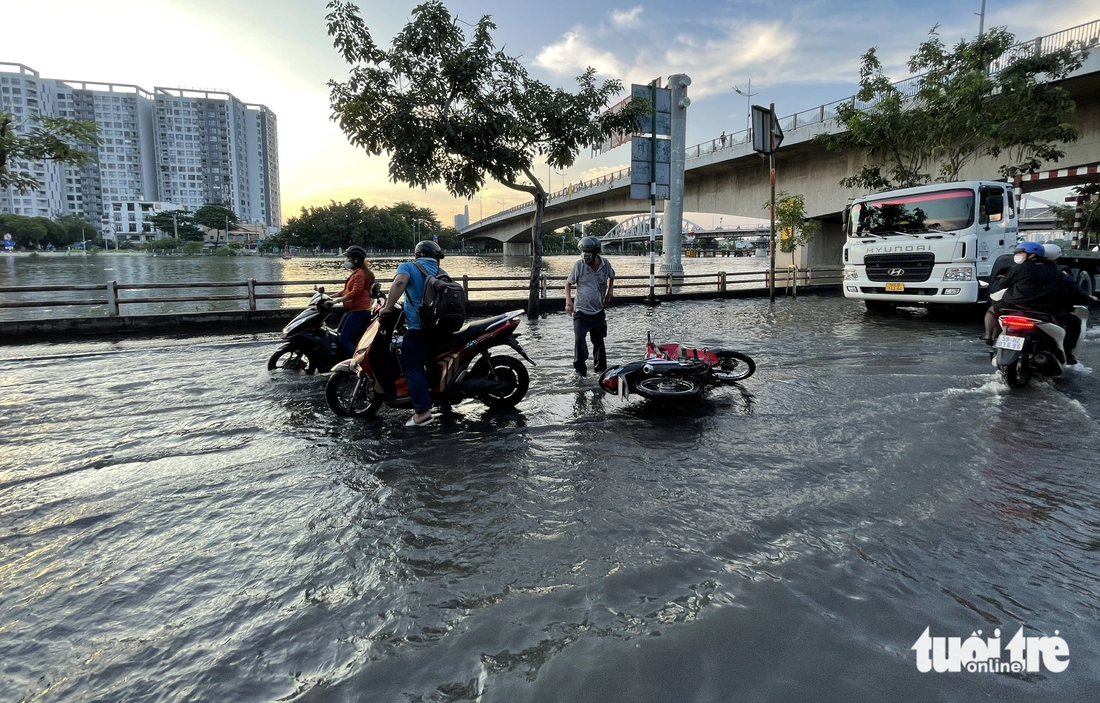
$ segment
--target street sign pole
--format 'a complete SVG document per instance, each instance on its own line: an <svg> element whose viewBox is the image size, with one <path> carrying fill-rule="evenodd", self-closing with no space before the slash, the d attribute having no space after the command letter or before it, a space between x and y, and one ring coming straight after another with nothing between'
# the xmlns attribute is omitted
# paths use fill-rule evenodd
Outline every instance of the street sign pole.
<svg viewBox="0 0 1100 703"><path fill-rule="evenodd" d="M650 83L651 147L650 170L651 174L650 191L650 226L649 230L650 254L650 276L649 295L646 302L650 307L658 304L655 294L655 224L656 202L656 164L657 144L656 109L656 79Z"/></svg>
<svg viewBox="0 0 1100 703"><path fill-rule="evenodd" d="M774 126L770 124L768 137L770 148L769 152L770 178L770 261L769 292L770 302L775 303L775 280L776 270L775 266L776 252L775 206L776 171L775 160L775 139ZM774 103L770 104L771 119L774 123L775 118Z"/></svg>

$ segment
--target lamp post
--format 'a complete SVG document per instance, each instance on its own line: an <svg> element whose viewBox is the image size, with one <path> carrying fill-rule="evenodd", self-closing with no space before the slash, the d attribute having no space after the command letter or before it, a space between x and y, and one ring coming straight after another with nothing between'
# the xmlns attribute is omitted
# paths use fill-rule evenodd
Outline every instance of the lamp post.
<svg viewBox="0 0 1100 703"><path fill-rule="evenodd" d="M738 87L734 85L734 91L740 95L746 97L747 109L747 130L751 130L751 98L759 93L751 92L751 78L749 78L746 91L743 91Z"/></svg>

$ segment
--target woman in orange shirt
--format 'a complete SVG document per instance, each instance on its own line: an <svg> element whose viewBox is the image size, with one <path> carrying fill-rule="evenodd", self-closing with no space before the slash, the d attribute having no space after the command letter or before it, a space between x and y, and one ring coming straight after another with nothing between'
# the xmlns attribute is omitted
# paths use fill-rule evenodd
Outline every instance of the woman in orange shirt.
<svg viewBox="0 0 1100 703"><path fill-rule="evenodd" d="M333 303L342 303L345 311L338 327L338 343L350 357L354 354L356 342L371 318L371 308L372 304L370 292L376 278L367 265L365 248L358 246L351 246L345 252L344 267L352 271L339 295L333 299Z"/></svg>

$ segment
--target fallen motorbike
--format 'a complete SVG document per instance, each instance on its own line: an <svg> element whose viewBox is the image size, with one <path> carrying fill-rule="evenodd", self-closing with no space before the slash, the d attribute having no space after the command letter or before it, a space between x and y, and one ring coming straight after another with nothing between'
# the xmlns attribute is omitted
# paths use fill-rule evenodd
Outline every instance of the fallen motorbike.
<svg viewBox="0 0 1100 703"><path fill-rule="evenodd" d="M1024 388L1033 377L1048 378L1062 375L1067 359L1063 343L1067 332L1051 315L1029 310L1006 310L998 317L1002 331L994 343L995 352L992 362L1010 388ZM1074 306L1074 312L1082 321L1081 339L1083 339L1089 310L1084 306Z"/></svg>
<svg viewBox="0 0 1100 703"><path fill-rule="evenodd" d="M692 348L676 343L658 345L653 342L651 335L647 334L645 358L609 369L600 376L600 386L605 392L625 398L634 393L650 400L689 400L699 398L709 388L716 385L735 383L749 378L755 371L755 362L747 355L733 350L715 350Z"/></svg>
<svg viewBox="0 0 1100 703"><path fill-rule="evenodd" d="M456 332L442 337L435 345L434 363L429 365L428 377L433 405L447 407L469 398L478 399L494 410L512 408L522 400L529 387L529 374L522 362L511 356L490 354L492 347L509 346L528 362L535 365L517 341L514 333L524 312L517 310L496 317L469 322ZM400 325L404 317L400 304L392 314L373 319L360 339L354 357L336 365L326 387L326 398L330 408L339 416L372 417L383 404L396 408L412 408L401 352L402 340Z"/></svg>
<svg viewBox="0 0 1100 703"><path fill-rule="evenodd" d="M332 307L332 298L325 293L324 287L317 287L306 308L283 328L281 336L286 342L275 351L268 360L268 370L280 370L302 372L312 375L317 372L326 373L337 363L347 357L346 351L339 346L337 332L325 324ZM381 294L379 283L375 283L371 291L371 297L377 301ZM374 309L379 308L376 301Z"/></svg>

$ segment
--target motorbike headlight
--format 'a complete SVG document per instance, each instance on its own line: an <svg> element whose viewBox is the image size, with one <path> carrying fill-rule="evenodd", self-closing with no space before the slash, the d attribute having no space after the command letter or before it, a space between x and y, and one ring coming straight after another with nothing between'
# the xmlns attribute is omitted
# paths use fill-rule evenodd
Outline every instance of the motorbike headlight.
<svg viewBox="0 0 1100 703"><path fill-rule="evenodd" d="M942 281L973 281L974 270L970 267L956 267L946 269Z"/></svg>
<svg viewBox="0 0 1100 703"><path fill-rule="evenodd" d="M854 268L845 267L843 274L843 280L847 281L850 280L857 280L857 270Z"/></svg>

